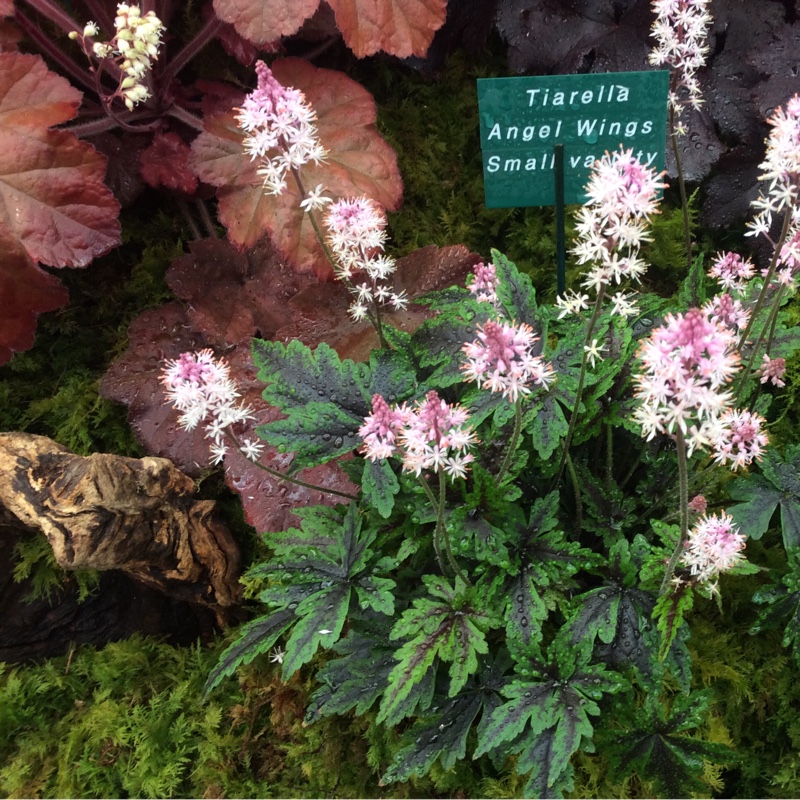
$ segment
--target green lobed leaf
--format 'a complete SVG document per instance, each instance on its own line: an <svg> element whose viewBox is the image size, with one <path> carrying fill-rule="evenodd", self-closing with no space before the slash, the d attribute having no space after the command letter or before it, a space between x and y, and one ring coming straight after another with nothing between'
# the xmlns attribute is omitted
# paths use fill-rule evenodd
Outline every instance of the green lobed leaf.
<svg viewBox="0 0 800 800"><path fill-rule="evenodd" d="M398 479L388 460L375 461L367 459L364 464L361 486L364 502L375 509L383 518L388 518L391 514L394 507L395 495L399 492L400 486Z"/></svg>
<svg viewBox="0 0 800 800"><path fill-rule="evenodd" d="M440 714L428 716L411 727L403 739L407 742L395 755L392 763L382 777L382 783L405 781L412 777L422 778L429 772L437 758L441 759L442 768L449 771L458 760L465 758L467 738L471 727L483 705L483 695L479 691L460 694L446 701Z"/></svg>
<svg viewBox="0 0 800 800"><path fill-rule="evenodd" d="M546 338L546 331L539 330L542 326L542 322L536 302L534 289L530 279L525 273L520 273L515 264L499 251L492 249L491 254L498 279L497 296L506 313L507 318L518 324L526 323L535 329L542 338Z"/></svg>
<svg viewBox="0 0 800 800"><path fill-rule="evenodd" d="M770 522L781 500L780 492L768 481L759 475L753 474L745 478L738 479L733 482L729 490L730 497L741 502L735 505L729 506L727 510L739 528L740 532L752 539L759 540L768 529Z"/></svg>
<svg viewBox="0 0 800 800"><path fill-rule="evenodd" d="M659 650L659 658L662 662L669 652L677 634L684 622L685 616L691 609L693 605L693 590L690 584L682 583L657 599L652 616L661 635Z"/></svg>
<svg viewBox="0 0 800 800"><path fill-rule="evenodd" d="M350 606L351 587L339 584L306 598L300 603L295 611L298 620L286 644L286 652L283 663L282 677L285 682L304 664L311 660L320 644L330 648L339 638Z"/></svg>
<svg viewBox="0 0 800 800"><path fill-rule="evenodd" d="M210 673L203 690L205 698L224 678L233 674L237 668L251 662L255 657L268 651L295 618L294 611L283 609L251 621L243 626L238 632L238 637L221 655L218 663Z"/></svg>

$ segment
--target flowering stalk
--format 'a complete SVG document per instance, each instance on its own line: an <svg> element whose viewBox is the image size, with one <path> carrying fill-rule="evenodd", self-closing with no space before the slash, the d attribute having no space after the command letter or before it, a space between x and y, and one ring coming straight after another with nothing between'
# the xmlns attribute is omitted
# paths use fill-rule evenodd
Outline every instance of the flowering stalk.
<svg viewBox="0 0 800 800"><path fill-rule="evenodd" d="M712 21L708 10L709 0L653 0L652 7L656 17L650 33L656 40L657 44L650 54L649 61L653 66L666 66L670 68L670 87L668 97L670 140L676 164L683 214L688 273L692 264L692 241L687 197L680 153L678 146L678 137L686 131L680 119L685 106L699 109L703 102L696 73L705 63L709 48L706 42L708 29Z"/></svg>
<svg viewBox="0 0 800 800"><path fill-rule="evenodd" d="M668 591L676 565L683 552L688 536L689 503L688 494L688 469L685 438L679 427L676 432L676 446L678 466L679 486L679 498L680 532L679 540L665 568L665 574L660 588L659 595L663 595Z"/></svg>
<svg viewBox="0 0 800 800"><path fill-rule="evenodd" d="M394 293L384 281L395 271L395 261L384 253L386 219L382 209L366 197L332 201L322 184L307 192L301 174L301 167L309 162L320 163L328 155L318 139L315 123L316 115L299 90L281 85L263 61L256 63L257 89L247 96L237 116L240 126L245 133L244 151L261 161L257 174L263 177L265 193L279 195L287 189L286 178L290 173L303 199L299 205L307 213L315 234L338 279L343 281L355 299L349 311L355 322L367 318L376 329L381 347L387 347L381 319L382 307L387 304L398 310L405 308L408 301L404 292ZM324 219L325 234L316 213L327 209Z"/></svg>
<svg viewBox="0 0 800 800"><path fill-rule="evenodd" d="M120 3L117 7L117 15L114 21L116 31L114 37L107 43L92 41L100 33L96 23L88 22L80 33L74 30L69 33L69 38L79 40L84 53L91 62L93 58L99 61L99 69L95 70L96 90L106 110L110 113L110 104L117 98L121 98L130 112L136 105L148 99L150 95L147 84L153 61L157 59L164 27L152 9L142 16L139 6ZM118 87L112 95L108 96L103 92L100 82L103 69L109 66L120 74Z"/></svg>
<svg viewBox="0 0 800 800"><path fill-rule="evenodd" d="M522 415L522 397L531 393L531 385L547 388L554 378L554 371L551 365L533 354L531 347L538 339L530 326L524 323L518 326L491 320L477 328L477 339L462 346L468 360L461 367L468 382L477 381L484 389L501 393L515 404L514 429L506 448L504 458L497 478L498 486L502 482L510 467L520 439ZM472 293L478 293L482 302L496 302L492 278L495 273L486 271L478 279L482 285Z"/></svg>
<svg viewBox="0 0 800 800"><path fill-rule="evenodd" d="M602 348L592 336L601 313L608 286L613 282L620 284L624 278L639 281L647 266L639 257L639 250L642 243L648 240L647 226L650 215L657 212L657 191L665 186L653 170L647 169L633 155L633 151L622 148L613 154L607 153L594 166L586 191L589 198L578 214L578 242L574 249L579 263L593 264L582 285L595 290L597 294L592 315L587 326L576 398L553 487L557 487L563 473L569 448L575 429L584 386L588 361L594 368L596 358L602 360ZM588 295L573 292L570 296L557 299L562 317L569 313L579 314L587 305ZM612 299L611 313L627 317L638 312L631 295L619 291Z"/></svg>

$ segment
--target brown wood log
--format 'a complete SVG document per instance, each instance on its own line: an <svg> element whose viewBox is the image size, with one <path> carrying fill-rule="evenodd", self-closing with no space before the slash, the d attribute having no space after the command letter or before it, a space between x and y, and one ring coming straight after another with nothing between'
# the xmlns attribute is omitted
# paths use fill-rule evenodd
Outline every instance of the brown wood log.
<svg viewBox="0 0 800 800"><path fill-rule="evenodd" d="M218 608L232 607L241 601L239 548L228 529L216 518L213 501L194 501L195 483L166 459L148 457L137 459L105 454L78 457L46 437L20 433L0 433L0 505L24 526L40 530L50 541L57 562L66 569L121 570L139 581L169 594L173 598Z"/></svg>

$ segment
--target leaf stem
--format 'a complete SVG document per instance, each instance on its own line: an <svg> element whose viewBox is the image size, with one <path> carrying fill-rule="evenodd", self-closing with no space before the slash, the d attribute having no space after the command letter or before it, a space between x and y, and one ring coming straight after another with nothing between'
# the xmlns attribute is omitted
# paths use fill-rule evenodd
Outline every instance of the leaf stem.
<svg viewBox="0 0 800 800"><path fill-rule="evenodd" d="M214 13L198 32L168 64L160 76L161 83L166 86L170 80L212 40L223 26L223 22Z"/></svg>
<svg viewBox="0 0 800 800"><path fill-rule="evenodd" d="M515 402L515 409L514 426L511 437L505 451L504 458L496 478L498 488L501 484L513 462L513 458L518 446L521 431L522 413L521 409L522 397L518 396Z"/></svg>
<svg viewBox="0 0 800 800"><path fill-rule="evenodd" d="M437 520L432 539L438 564L443 575L448 575L439 540L439 521L438 517L439 509L439 503L426 479L422 475L418 475L418 481L423 488L433 508L437 515Z"/></svg>
<svg viewBox="0 0 800 800"><path fill-rule="evenodd" d="M440 467L438 468L439 484L439 502L437 510L437 527L440 529L442 538L444 542L448 561L456 576L462 580L468 588L473 584L460 568L453 555L449 534L445 523L444 516L446 493L446 480L444 470Z"/></svg>
<svg viewBox="0 0 800 800"><path fill-rule="evenodd" d="M360 498L351 494L309 483L296 478L293 478L249 458L245 455L243 449L236 436L227 428L225 431L239 452L251 463L258 468L270 475L277 478L282 481L288 482L306 488L334 495L356 501Z"/></svg>
<svg viewBox="0 0 800 800"><path fill-rule="evenodd" d="M684 224L685 244L687 260L687 274L691 273L692 261L692 242L689 211L684 177L681 158L677 140L678 136L675 126L675 114L674 109L670 105L669 115L670 137L671 145L676 165ZM696 287L693 291L692 305L697 306Z"/></svg>
<svg viewBox="0 0 800 800"><path fill-rule="evenodd" d="M689 516L688 501L688 468L684 435L680 428L676 428L676 435L677 454L679 483L680 523L680 535L679 540L667 564L665 574L659 592L659 596L666 594L669 589L671 580L678 561L683 552L685 543L688 538L688 520Z"/></svg>

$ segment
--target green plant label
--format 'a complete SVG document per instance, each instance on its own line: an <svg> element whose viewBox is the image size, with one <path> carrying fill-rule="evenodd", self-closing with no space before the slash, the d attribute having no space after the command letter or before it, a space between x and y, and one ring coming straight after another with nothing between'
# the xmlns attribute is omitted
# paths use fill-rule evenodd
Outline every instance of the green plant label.
<svg viewBox="0 0 800 800"><path fill-rule="evenodd" d="M664 170L667 116L668 71L632 72L481 79L477 80L486 206L492 208L555 205L555 144L564 145L565 203L583 203L586 199L585 188L593 163L608 151L630 148L643 163L659 171Z"/></svg>

